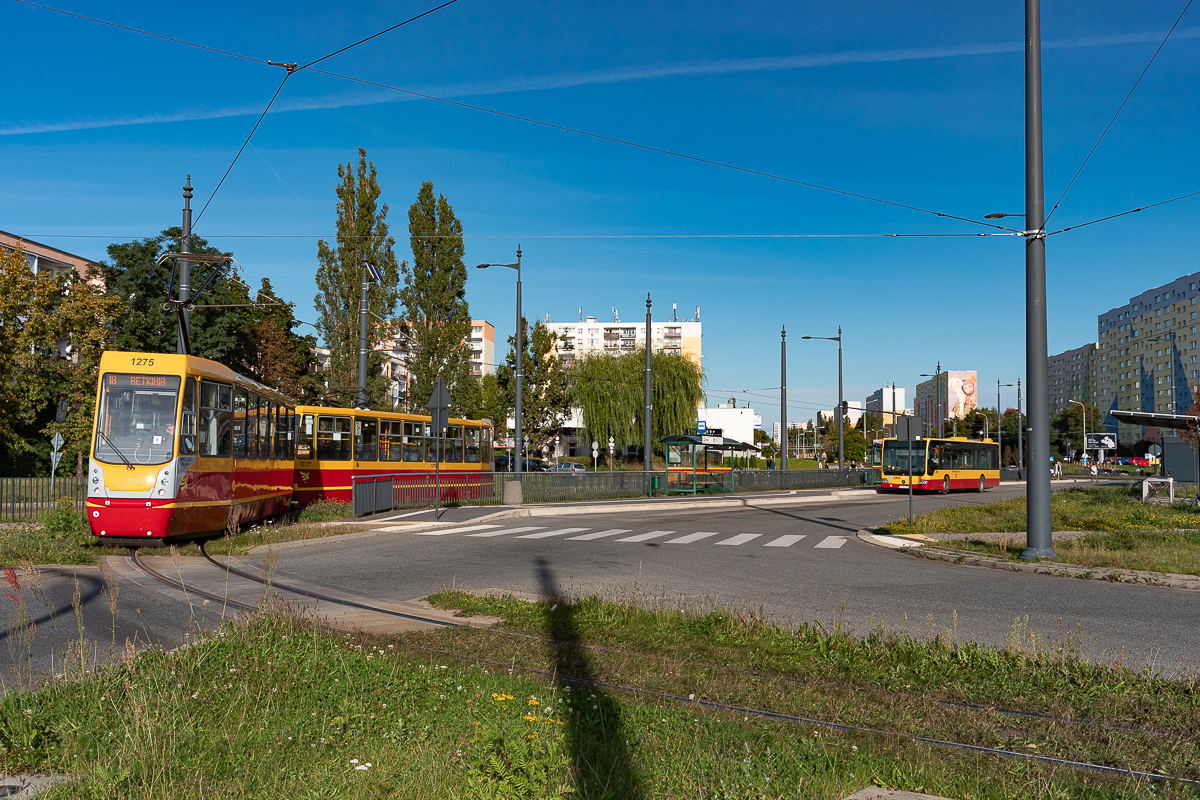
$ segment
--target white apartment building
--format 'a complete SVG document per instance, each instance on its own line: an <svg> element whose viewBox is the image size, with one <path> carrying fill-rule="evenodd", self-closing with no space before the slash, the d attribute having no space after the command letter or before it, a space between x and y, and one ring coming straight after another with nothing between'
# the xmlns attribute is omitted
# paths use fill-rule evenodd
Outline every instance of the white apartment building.
<svg viewBox="0 0 1200 800"><path fill-rule="evenodd" d="M596 352L616 353L645 347L645 319L622 323L615 309L612 321L599 321L593 316L582 317L576 322L542 322L560 337L557 353L564 362L570 363L584 354ZM686 354L699 361L701 357L702 324L698 316L693 320L652 321L651 326L652 347L657 351Z"/></svg>

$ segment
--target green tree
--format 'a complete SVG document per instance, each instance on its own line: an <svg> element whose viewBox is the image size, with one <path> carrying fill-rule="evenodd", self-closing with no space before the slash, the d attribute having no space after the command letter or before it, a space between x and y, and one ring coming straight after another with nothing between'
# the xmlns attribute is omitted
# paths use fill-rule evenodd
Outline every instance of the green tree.
<svg viewBox="0 0 1200 800"><path fill-rule="evenodd" d="M509 436L507 424L507 418L512 412L511 401L507 396L496 373L482 375L479 381L479 391L478 418L490 420L493 425L493 435L497 438L505 438Z"/></svg>
<svg viewBox="0 0 1200 800"><path fill-rule="evenodd" d="M358 148L359 159L356 171L352 162L338 165L335 244L331 246L324 239L318 242L316 282L319 292L314 301L317 311L317 326L321 339L331 353L325 376L330 397L351 404L356 396L358 379L359 309L363 263L368 261L380 271L383 280L371 283L368 298L372 350L368 362L368 399L373 408L390 409L389 387L383 371L384 355L377 347L382 341L391 346L392 334L398 327L394 320L398 297L399 271L387 222L388 206L379 204L380 191L375 164L367 161L365 148Z"/></svg>
<svg viewBox="0 0 1200 800"><path fill-rule="evenodd" d="M1086 409L1087 431L1096 432L1102 421L1101 411L1095 406L1090 404L1080 405L1070 403L1057 413L1051 423L1051 446L1063 457L1069 457L1071 451L1082 451L1084 447L1084 410Z"/></svg>
<svg viewBox="0 0 1200 800"><path fill-rule="evenodd" d="M72 270L53 277L49 272L34 274L27 256L20 250L0 250L0 474L15 475L49 474L49 437L59 431L65 436L64 461L59 472L66 473L89 447L99 359L110 327L122 313L119 300L105 295ZM57 420L60 403L66 415Z"/></svg>
<svg viewBox="0 0 1200 800"><path fill-rule="evenodd" d="M413 261L401 264L405 284L398 294L406 310L402 333L407 345L411 403L414 409L423 409L439 377L450 392L454 413L464 417L479 413L479 382L470 374L470 353L468 341L471 317L465 294L467 271L463 258L462 226L444 195L435 195L432 182L424 181L409 211L409 230Z"/></svg>
<svg viewBox="0 0 1200 800"><path fill-rule="evenodd" d="M299 323L294 316L294 304L285 302L278 297L268 279L264 277L254 299L254 305L245 311L246 322L242 335L229 363L232 368L301 402L314 402L323 394L324 388L317 374L310 369L316 344L315 335L299 335L295 330Z"/></svg>
<svg viewBox="0 0 1200 800"><path fill-rule="evenodd" d="M645 351L641 348L617 355L587 353L568 369L567 401L582 412L585 439L605 442L611 435L618 446L641 443L643 434ZM655 449L661 451L657 443L664 436L694 431L698 408L704 397L702 368L696 361L686 355L657 352L652 355L652 381L651 398L653 407L652 434Z"/></svg>
<svg viewBox="0 0 1200 800"><path fill-rule="evenodd" d="M555 333L538 321L530 331L527 320L522 319L525 348L522 357L523 380L522 385L522 420L523 436L529 437L529 452L534 453L550 445L571 411L567 396L567 372L557 354L558 341ZM505 415L515 410L515 335L508 338L509 348L504 364L498 365L496 379L496 414L502 404Z"/></svg>

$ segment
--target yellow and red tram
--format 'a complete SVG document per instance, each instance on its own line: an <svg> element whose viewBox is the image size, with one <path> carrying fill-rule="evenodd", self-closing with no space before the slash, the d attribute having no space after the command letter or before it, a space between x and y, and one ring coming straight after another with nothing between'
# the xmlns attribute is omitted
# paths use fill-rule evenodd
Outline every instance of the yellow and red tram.
<svg viewBox="0 0 1200 800"><path fill-rule="evenodd" d="M239 374L217 362L192 356L109 351L101 360L86 508L93 535L121 545L145 545L215 533L284 512L295 499L305 505L320 499L350 500L353 476L405 472L423 476L439 465L428 460L438 454L427 416L301 406L281 393ZM491 472L491 429L486 423L451 419L440 469L450 473Z"/></svg>

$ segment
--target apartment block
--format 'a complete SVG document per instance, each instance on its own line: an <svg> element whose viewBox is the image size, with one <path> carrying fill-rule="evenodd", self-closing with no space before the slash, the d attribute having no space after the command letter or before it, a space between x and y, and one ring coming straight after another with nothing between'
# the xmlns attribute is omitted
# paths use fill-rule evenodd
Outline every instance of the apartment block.
<svg viewBox="0 0 1200 800"><path fill-rule="evenodd" d="M558 355L567 364L586 354L595 352L616 353L645 347L646 327L644 319L623 323L614 309L612 321L599 321L593 316L582 317L576 322L542 322L559 336ZM684 320L655 321L651 323L651 345L655 351L688 355L697 361L701 360L702 340L701 323L697 315L696 319Z"/></svg>
<svg viewBox="0 0 1200 800"><path fill-rule="evenodd" d="M955 420L962 418L977 407L977 371L944 371L916 386L914 394L914 414L921 418L927 436L937 436L938 424L942 420L942 435L952 435Z"/></svg>
<svg viewBox="0 0 1200 800"><path fill-rule="evenodd" d="M474 376L480 376L495 373L495 330L493 325L484 320L471 320L471 331L468 342L471 350L471 371Z"/></svg>
<svg viewBox="0 0 1200 800"><path fill-rule="evenodd" d="M877 390L871 395L864 399L864 404L866 413L880 417L883 424L889 433L894 432L895 418L898 414L903 414L906 408L905 388L899 387L885 386Z"/></svg>
<svg viewBox="0 0 1200 800"><path fill-rule="evenodd" d="M1098 350L1098 344L1090 344L1049 356L1047 370L1049 402L1049 412L1052 417L1072 402L1095 402L1092 390L1092 371L1097 368L1094 360Z"/></svg>
<svg viewBox="0 0 1200 800"><path fill-rule="evenodd" d="M1090 377L1093 402L1106 412L1114 409L1169 413L1185 413L1193 401L1193 389L1200 381L1200 352L1197 333L1200 309L1197 299L1200 273L1193 273L1130 298L1129 303L1098 315L1098 349ZM1113 417L1105 416L1106 429L1118 432L1120 443L1131 444L1143 438L1146 432L1141 426L1118 425Z"/></svg>

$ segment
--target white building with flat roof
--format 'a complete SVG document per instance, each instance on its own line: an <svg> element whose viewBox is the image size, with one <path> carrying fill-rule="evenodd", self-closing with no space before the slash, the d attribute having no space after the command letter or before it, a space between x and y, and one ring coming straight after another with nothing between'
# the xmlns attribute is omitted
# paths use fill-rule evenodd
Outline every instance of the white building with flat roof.
<svg viewBox="0 0 1200 800"><path fill-rule="evenodd" d="M588 316L574 322L542 322L545 326L559 335L558 356L568 364L585 354L601 352L617 354L645 346L646 324L644 318L622 323L615 308L612 321L599 321L596 317ZM656 321L651 322L651 345L655 351L688 355L700 362L702 331L698 315L695 319Z"/></svg>

